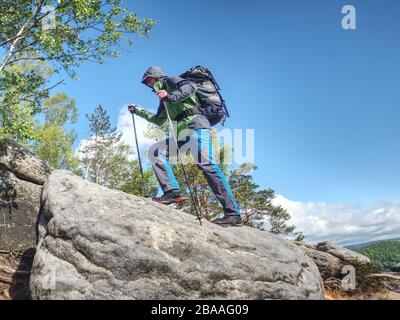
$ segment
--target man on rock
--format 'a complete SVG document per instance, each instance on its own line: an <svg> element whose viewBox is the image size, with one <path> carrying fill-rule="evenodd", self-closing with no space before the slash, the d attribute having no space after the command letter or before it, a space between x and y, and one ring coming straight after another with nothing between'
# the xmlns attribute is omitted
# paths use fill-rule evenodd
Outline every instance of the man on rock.
<svg viewBox="0 0 400 320"><path fill-rule="evenodd" d="M165 204L180 203L187 201L182 192L175 178L168 158L176 154L177 148L181 148L191 142L195 147L189 147L198 167L203 173L211 189L223 207L224 217L214 220L214 223L222 225L241 225L242 221L239 208L229 184L220 168L214 159L212 143L210 133L210 124L206 116L198 111L199 101L196 95L197 85L180 77L169 77L158 67L150 67L143 76L142 83L153 89L161 102L155 115L131 103L128 107L129 111L159 126L168 125L167 110L171 119L176 125L176 131L178 139L178 147L172 138L168 138L151 146L148 154L157 178L164 194L160 197L152 200ZM190 132L182 140L182 132Z"/></svg>

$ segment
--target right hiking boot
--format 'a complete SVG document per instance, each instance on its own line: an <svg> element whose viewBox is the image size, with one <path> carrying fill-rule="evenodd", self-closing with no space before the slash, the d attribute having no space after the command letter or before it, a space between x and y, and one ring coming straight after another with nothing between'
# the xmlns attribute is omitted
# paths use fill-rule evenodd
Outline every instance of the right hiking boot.
<svg viewBox="0 0 400 320"><path fill-rule="evenodd" d="M177 204L182 204L189 200L188 199L188 198L183 195L182 191L178 190L173 190L166 192L163 196L159 197L153 198L153 201L167 205L172 204L179 203Z"/></svg>
<svg viewBox="0 0 400 320"><path fill-rule="evenodd" d="M225 227L232 226L241 226L242 224L242 218L238 215L231 215L229 216L225 216L221 218L213 220L212 223Z"/></svg>

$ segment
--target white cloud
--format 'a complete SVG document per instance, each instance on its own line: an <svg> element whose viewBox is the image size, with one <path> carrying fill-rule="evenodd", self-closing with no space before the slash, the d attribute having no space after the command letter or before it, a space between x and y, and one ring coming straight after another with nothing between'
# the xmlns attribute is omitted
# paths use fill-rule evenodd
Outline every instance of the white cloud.
<svg viewBox="0 0 400 320"><path fill-rule="evenodd" d="M136 148L134 132L132 116L128 110L126 105L120 111L119 116L117 122L117 131L122 133L122 141L126 144L130 145L133 149L136 157ZM135 120L137 136L139 147L141 150L140 152L142 153L144 149L154 143L155 141L144 136L144 132L145 132L148 126L148 122L144 119L143 119L135 115Z"/></svg>
<svg viewBox="0 0 400 320"><path fill-rule="evenodd" d="M308 242L317 242L323 240L330 240L336 243L344 245L378 240L382 240L400 237L400 201L380 203L375 204L369 210L364 210L358 206L346 204L337 205L324 202L319 203L307 202L298 202L290 200L279 194L273 201L273 204L279 205L288 210L292 218L290 222L296 225L297 229L303 232Z"/></svg>
<svg viewBox="0 0 400 320"><path fill-rule="evenodd" d="M85 157L84 153L81 151L83 150L88 146L92 143L91 142L90 139L83 139L79 141L79 144L76 150L75 151L75 156L79 159L84 159ZM89 157L92 155L88 154L88 158Z"/></svg>

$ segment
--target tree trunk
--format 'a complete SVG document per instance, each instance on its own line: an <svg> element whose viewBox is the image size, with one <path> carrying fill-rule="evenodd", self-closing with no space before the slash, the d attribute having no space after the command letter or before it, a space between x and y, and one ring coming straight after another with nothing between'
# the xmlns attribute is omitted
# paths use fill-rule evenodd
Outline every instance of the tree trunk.
<svg viewBox="0 0 400 320"><path fill-rule="evenodd" d="M18 32L15 39L13 41L7 53L1 66L0 67L0 72L4 71L5 68L14 54L15 54L15 51L14 51L17 45L20 40L20 37L26 29L27 27L27 23L25 23Z"/></svg>
<svg viewBox="0 0 400 320"><path fill-rule="evenodd" d="M16 52L15 50L19 41L21 40L21 36L22 36L24 32L33 27L36 26L37 22L38 22L37 18L42 9L45 2L46 1L42 0L41 1L37 3L37 7L33 16L32 23L30 27L28 21L26 21L17 33L14 38L8 51L5 56L4 60L0 67L0 72L4 71L4 70L10 61L12 57Z"/></svg>

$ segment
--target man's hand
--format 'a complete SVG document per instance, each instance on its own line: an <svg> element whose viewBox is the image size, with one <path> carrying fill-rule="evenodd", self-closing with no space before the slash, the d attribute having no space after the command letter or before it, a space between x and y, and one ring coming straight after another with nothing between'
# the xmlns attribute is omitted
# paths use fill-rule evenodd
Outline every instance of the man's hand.
<svg viewBox="0 0 400 320"><path fill-rule="evenodd" d="M157 95L160 99L161 100L168 96L168 92L165 90L160 90L156 92Z"/></svg>
<svg viewBox="0 0 400 320"><path fill-rule="evenodd" d="M129 104L128 107L129 112L135 114L137 111L138 110L136 105L132 104Z"/></svg>

